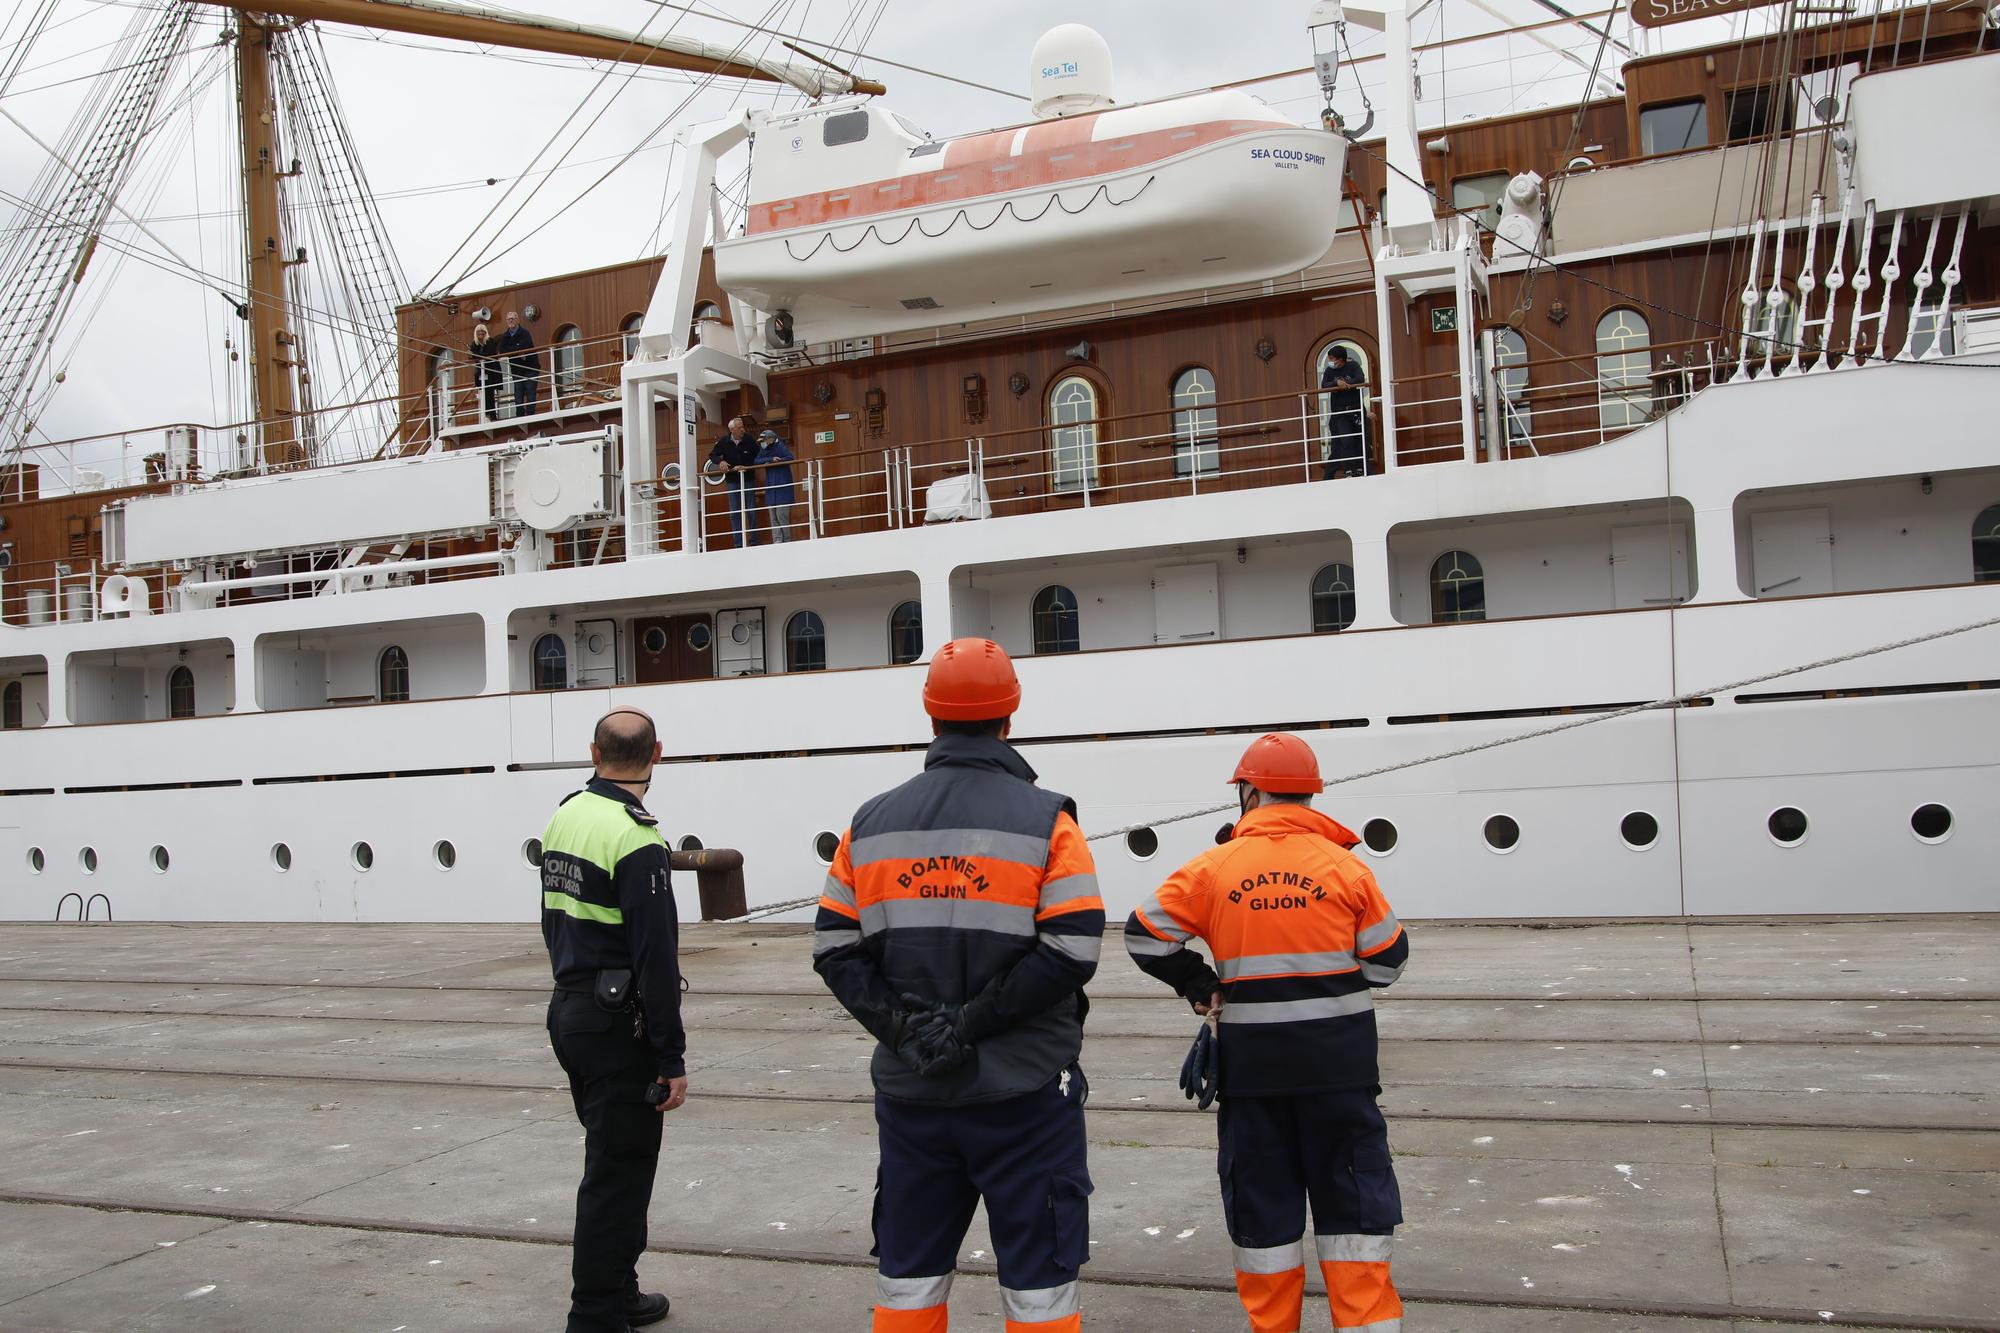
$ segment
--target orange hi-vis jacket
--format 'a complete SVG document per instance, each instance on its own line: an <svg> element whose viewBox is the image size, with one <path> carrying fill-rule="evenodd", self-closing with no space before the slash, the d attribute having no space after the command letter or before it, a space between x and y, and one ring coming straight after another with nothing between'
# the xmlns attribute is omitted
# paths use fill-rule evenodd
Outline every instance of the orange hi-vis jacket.
<svg viewBox="0 0 2000 1333"><path fill-rule="evenodd" d="M1370 1087L1380 1084L1372 992L1395 981L1409 956L1408 940L1367 867L1349 849L1359 840L1336 821L1302 804L1264 804L1238 821L1230 841L1189 861L1131 914L1124 934L1136 965L1194 1000L1219 987L1225 998L1218 1035L1219 1089L1224 1096L1281 1095ZM1215 955L1214 972L1185 942L1198 935Z"/></svg>

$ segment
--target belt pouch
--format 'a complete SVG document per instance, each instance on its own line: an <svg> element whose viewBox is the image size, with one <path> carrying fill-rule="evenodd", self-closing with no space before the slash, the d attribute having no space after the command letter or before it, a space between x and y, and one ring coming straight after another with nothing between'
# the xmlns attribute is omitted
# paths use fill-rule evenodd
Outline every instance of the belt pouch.
<svg viewBox="0 0 2000 1333"><path fill-rule="evenodd" d="M593 992L594 1001L600 1008L609 1012L619 1012L629 1008L631 1001L632 970L628 969L604 969L597 972Z"/></svg>

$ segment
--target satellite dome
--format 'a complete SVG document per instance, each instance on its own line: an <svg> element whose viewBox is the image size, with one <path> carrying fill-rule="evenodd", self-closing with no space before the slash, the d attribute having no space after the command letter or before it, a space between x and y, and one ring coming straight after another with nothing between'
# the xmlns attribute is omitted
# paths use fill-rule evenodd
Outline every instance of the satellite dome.
<svg viewBox="0 0 2000 1333"><path fill-rule="evenodd" d="M1031 59L1031 91L1033 113L1042 120L1102 110L1114 105L1112 61L1107 43L1093 28L1079 24L1062 24L1048 31L1036 42Z"/></svg>

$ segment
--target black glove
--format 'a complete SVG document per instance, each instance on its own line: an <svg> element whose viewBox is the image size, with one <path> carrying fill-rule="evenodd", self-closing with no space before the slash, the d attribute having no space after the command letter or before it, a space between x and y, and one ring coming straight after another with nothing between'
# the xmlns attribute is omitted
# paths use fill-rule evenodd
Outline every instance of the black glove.
<svg viewBox="0 0 2000 1333"><path fill-rule="evenodd" d="M971 1044L965 1037L963 1007L955 1004L927 1002L916 996L905 994L901 999L913 1009L905 1025L905 1047L899 1046L898 1053L919 1073L928 1077L950 1072L964 1064L971 1057Z"/></svg>
<svg viewBox="0 0 2000 1333"><path fill-rule="evenodd" d="M1198 1109L1206 1110L1216 1098L1218 1077L1216 1045L1214 1031L1208 1023L1203 1023L1180 1071L1179 1086L1188 1099L1196 1100Z"/></svg>
<svg viewBox="0 0 2000 1333"><path fill-rule="evenodd" d="M1208 1004L1221 988L1220 979L1212 968L1204 967L1199 972L1187 978L1178 989L1178 993L1192 1006Z"/></svg>

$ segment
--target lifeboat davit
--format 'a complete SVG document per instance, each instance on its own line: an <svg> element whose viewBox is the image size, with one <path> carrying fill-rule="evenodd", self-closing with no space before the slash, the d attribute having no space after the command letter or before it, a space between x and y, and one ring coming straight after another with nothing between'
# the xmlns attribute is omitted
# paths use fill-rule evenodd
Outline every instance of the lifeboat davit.
<svg viewBox="0 0 2000 1333"><path fill-rule="evenodd" d="M1109 97L1109 55L1097 33L1067 24L1042 38L1035 55L1036 122L942 141L932 140L879 103L850 100L771 118L755 129L745 234L714 246L719 285L763 311L789 311L798 341L817 343L1253 282L1298 271L1323 258L1333 238L1346 143L1339 135L1295 124L1239 90L1208 91L1125 107Z"/></svg>

